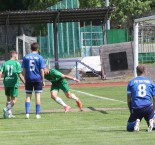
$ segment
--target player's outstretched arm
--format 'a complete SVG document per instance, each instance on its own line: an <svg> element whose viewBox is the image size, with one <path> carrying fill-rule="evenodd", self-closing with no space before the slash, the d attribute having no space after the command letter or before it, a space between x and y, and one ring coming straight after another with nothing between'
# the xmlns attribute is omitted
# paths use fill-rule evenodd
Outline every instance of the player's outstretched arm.
<svg viewBox="0 0 155 145"><path fill-rule="evenodd" d="M20 79L23 83L24 85L25 83L25 79L23 75L21 74L23 73L19 73L19 77Z"/></svg>
<svg viewBox="0 0 155 145"><path fill-rule="evenodd" d="M62 74L62 78L73 80L77 82L78 84L80 81L80 80L67 75Z"/></svg>

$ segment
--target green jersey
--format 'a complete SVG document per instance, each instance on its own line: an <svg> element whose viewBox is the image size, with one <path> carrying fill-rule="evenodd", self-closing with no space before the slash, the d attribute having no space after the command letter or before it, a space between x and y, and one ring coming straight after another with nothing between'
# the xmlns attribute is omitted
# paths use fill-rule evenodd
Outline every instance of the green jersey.
<svg viewBox="0 0 155 145"><path fill-rule="evenodd" d="M53 83L61 81L66 81L66 80L62 78L62 73L55 69L49 69L49 74L47 74L45 75L45 79L51 81L49 82Z"/></svg>
<svg viewBox="0 0 155 145"><path fill-rule="evenodd" d="M9 60L5 62L4 62L1 67L0 70L0 72L2 72L4 76L4 78L3 82L5 87L18 87L19 83L19 78L18 74L22 72L21 66L20 63L15 60Z"/></svg>

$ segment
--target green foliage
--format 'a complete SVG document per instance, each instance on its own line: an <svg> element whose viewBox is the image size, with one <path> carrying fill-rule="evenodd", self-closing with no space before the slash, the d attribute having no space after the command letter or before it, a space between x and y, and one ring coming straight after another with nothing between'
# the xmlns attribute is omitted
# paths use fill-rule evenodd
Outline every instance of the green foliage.
<svg viewBox="0 0 155 145"><path fill-rule="evenodd" d="M116 6L116 10L113 12L112 17L112 21L115 22L115 26L120 25L124 25L124 27L132 27L133 23L133 21L136 17L137 18L144 13L151 10L151 8L152 0L111 0L110 2Z"/></svg>
<svg viewBox="0 0 155 145"><path fill-rule="evenodd" d="M155 7L155 0L152 0L152 2L151 7Z"/></svg>
<svg viewBox="0 0 155 145"><path fill-rule="evenodd" d="M27 2L28 4L28 9L31 10L44 10L48 8L50 6L55 4L61 0L24 0L25 5Z"/></svg>
<svg viewBox="0 0 155 145"><path fill-rule="evenodd" d="M25 5L26 5L28 10L44 10L51 6L52 5L53 5L60 1L61 0L23 0ZM34 29L33 35L39 35L41 34L42 36L47 35L47 24L35 24L33 25L32 25Z"/></svg>
<svg viewBox="0 0 155 145"><path fill-rule="evenodd" d="M28 10L44 10L48 8L49 6L53 5L59 1L61 0L23 0L24 5L26 6ZM33 35L35 35L36 36L41 34L42 36L47 35L47 24L34 24L32 25L34 29L32 36Z"/></svg>
<svg viewBox="0 0 155 145"><path fill-rule="evenodd" d="M103 6L103 1L105 0L79 0L80 4L80 7L83 8L88 8L95 7L99 7Z"/></svg>
<svg viewBox="0 0 155 145"><path fill-rule="evenodd" d="M113 5L115 5L116 8L112 15L111 20L112 27L117 27L118 25L122 25L122 27L128 28L132 28L133 22L134 19L139 17L145 13L146 13L152 9L152 7L155 7L155 0L110 0L110 4ZM3 0L5 1L1 1L0 7L0 11L9 10L41 10L48 9L46 8L55 4L61 0L16 0L16 2L13 0ZM82 8L101 7L104 5L105 5L105 0L79 0L81 9ZM37 26L35 24L35 27L34 27L37 34L41 31L42 33L46 35L47 33L44 27L47 25L41 25Z"/></svg>
<svg viewBox="0 0 155 145"><path fill-rule="evenodd" d="M23 4L23 0L16 0L16 3L15 0L2 0L4 1L1 0L0 5L0 11L13 10L21 10L26 9L25 5Z"/></svg>
<svg viewBox="0 0 155 145"><path fill-rule="evenodd" d="M112 27L117 27L118 25L122 25L123 27L130 28L133 26L133 21L134 19L139 17L143 14L151 10L152 7L155 6L155 0L110 0L110 5L114 5L116 8L112 15L111 19ZM79 0L80 2L80 6L81 8L90 7L88 8L95 7L99 7L103 6L103 5L105 1L103 0Z"/></svg>
<svg viewBox="0 0 155 145"><path fill-rule="evenodd" d="M111 22L111 26L116 28L116 27L121 25L123 27L131 29L133 27L133 23L134 19L139 17L143 14L151 10L152 7L155 6L155 0L110 0L110 5L114 5L116 8L114 12L112 13ZM100 7L104 5L105 5L104 0L79 0L80 2L80 7L82 8L84 8L89 7L87 8L96 7Z"/></svg>

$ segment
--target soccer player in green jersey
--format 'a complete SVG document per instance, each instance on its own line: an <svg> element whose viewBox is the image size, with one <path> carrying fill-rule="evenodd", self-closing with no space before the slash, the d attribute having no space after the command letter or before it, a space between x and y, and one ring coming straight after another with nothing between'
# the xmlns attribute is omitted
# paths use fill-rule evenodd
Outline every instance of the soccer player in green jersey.
<svg viewBox="0 0 155 145"><path fill-rule="evenodd" d="M4 118L10 118L15 117L12 115L11 108L15 105L16 101L16 98L18 95L19 77L24 84L25 82L24 78L23 76L21 72L22 72L21 66L19 62L18 63L17 58L18 56L16 51L12 50L11 52L10 50L9 57L10 55L10 60L7 61L3 63L0 69L0 78L3 74L4 79L3 81L5 89L5 94L7 97L7 101L6 106L3 110L4 115L3 113Z"/></svg>
<svg viewBox="0 0 155 145"><path fill-rule="evenodd" d="M75 80L73 81L80 82L79 80L70 76L62 74L62 73L55 69L48 69L47 67L45 68L44 69L45 79L48 80L52 83L51 88L51 98L55 100L56 102L64 107L65 111L66 112L70 112L68 111L72 108L71 107L64 103L64 101L59 97L58 96L59 89L61 89L63 91L67 98L72 99L74 99L76 102L80 110L82 111L82 104L79 98L70 92L68 84L66 79Z"/></svg>

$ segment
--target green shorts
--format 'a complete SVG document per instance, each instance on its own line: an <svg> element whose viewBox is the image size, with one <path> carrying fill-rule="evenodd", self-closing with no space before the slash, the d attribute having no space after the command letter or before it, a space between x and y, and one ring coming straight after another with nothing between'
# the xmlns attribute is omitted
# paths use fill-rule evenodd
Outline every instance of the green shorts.
<svg viewBox="0 0 155 145"><path fill-rule="evenodd" d="M18 97L18 88L16 87L5 87L5 95L8 96L14 97Z"/></svg>
<svg viewBox="0 0 155 145"><path fill-rule="evenodd" d="M51 90L49 91L55 91L53 90L58 91L59 91L60 88L63 92L69 92L70 91L69 88L67 81L65 79L62 81L60 81L52 83Z"/></svg>

